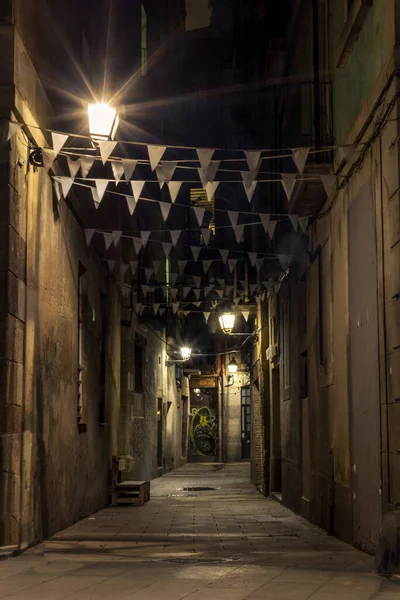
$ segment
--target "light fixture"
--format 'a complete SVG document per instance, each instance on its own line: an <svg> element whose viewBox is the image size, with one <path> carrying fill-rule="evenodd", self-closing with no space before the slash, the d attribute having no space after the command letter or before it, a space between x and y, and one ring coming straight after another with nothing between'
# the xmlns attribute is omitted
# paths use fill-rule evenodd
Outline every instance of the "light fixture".
<svg viewBox="0 0 400 600"><path fill-rule="evenodd" d="M231 333L234 326L235 320L235 314L233 313L224 313L219 316L219 321L223 332L228 334Z"/></svg>
<svg viewBox="0 0 400 600"><path fill-rule="evenodd" d="M115 136L116 131L119 123L119 117L116 109L104 103L97 104L89 104L88 109L89 129L91 138L95 141L105 141L112 140Z"/></svg>
<svg viewBox="0 0 400 600"><path fill-rule="evenodd" d="M192 352L190 348L186 347L181 347L180 352L181 350L181 355L183 360L188 360L191 356L191 352Z"/></svg>
<svg viewBox="0 0 400 600"><path fill-rule="evenodd" d="M238 366L235 359L234 358L228 363L227 367L228 369L228 373L233 375L236 374L238 367Z"/></svg>

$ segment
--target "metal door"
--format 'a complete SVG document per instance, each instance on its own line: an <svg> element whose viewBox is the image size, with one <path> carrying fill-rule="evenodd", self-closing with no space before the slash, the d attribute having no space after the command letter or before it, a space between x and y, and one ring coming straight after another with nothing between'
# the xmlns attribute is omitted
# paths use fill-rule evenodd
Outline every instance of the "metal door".
<svg viewBox="0 0 400 600"><path fill-rule="evenodd" d="M381 519L381 467L379 377L377 294L377 267L375 221L375 212L372 185L368 183L350 205L348 234L349 246L349 299L351 428L351 452L353 488L353 529L354 543L365 551L373 552L377 544Z"/></svg>
<svg viewBox="0 0 400 600"><path fill-rule="evenodd" d="M191 406L189 430L190 450L190 461L213 462L218 460L218 390L215 388L195 388L191 390Z"/></svg>

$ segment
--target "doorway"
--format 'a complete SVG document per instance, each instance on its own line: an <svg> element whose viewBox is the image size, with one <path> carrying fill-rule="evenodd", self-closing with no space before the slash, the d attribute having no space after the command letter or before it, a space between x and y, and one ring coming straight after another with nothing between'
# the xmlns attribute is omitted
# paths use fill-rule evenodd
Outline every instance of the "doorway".
<svg viewBox="0 0 400 600"><path fill-rule="evenodd" d="M250 386L243 386L241 389L241 433L242 455L242 459L246 460L250 459L251 455L251 393Z"/></svg>
<svg viewBox="0 0 400 600"><path fill-rule="evenodd" d="M281 448L281 404L280 381L280 369L278 365L275 365L271 372L272 413L271 416L271 452L270 465L271 469L270 474L270 478L271 492L278 494L282 493L282 461L281 457L282 453Z"/></svg>
<svg viewBox="0 0 400 600"><path fill-rule="evenodd" d="M191 406L189 432L190 445L189 456L189 460L195 462L216 462L218 459L218 388L192 388L190 392L190 398Z"/></svg>
<svg viewBox="0 0 400 600"><path fill-rule="evenodd" d="M163 398L157 398L157 467L163 467L163 422L164 418L163 413Z"/></svg>

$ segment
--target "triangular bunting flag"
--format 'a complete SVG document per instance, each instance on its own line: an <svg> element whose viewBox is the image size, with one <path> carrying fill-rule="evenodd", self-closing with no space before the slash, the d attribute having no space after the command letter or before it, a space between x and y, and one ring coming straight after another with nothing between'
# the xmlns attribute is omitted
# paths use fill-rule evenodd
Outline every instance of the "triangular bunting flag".
<svg viewBox="0 0 400 600"><path fill-rule="evenodd" d="M246 322L248 321L249 313L249 311L247 310L242 310L241 312Z"/></svg>
<svg viewBox="0 0 400 600"><path fill-rule="evenodd" d="M178 277L178 273L172 272L171 271L170 276L171 284L174 285L175 285L176 282Z"/></svg>
<svg viewBox="0 0 400 600"><path fill-rule="evenodd" d="M140 315L142 311L142 303L136 303L135 306L135 310L138 315Z"/></svg>
<svg viewBox="0 0 400 600"><path fill-rule="evenodd" d="M264 260L263 258L260 258L256 260L256 269L259 273L263 266Z"/></svg>
<svg viewBox="0 0 400 600"><path fill-rule="evenodd" d="M178 289L176 288L172 288L171 291L172 298L175 299L178 292Z"/></svg>
<svg viewBox="0 0 400 600"><path fill-rule="evenodd" d="M251 202L258 182L256 181L254 181L248 186L247 187L244 183L244 189L246 193L249 204Z"/></svg>
<svg viewBox="0 0 400 600"><path fill-rule="evenodd" d="M290 255L282 254L278 254L277 257L282 268L286 270L288 267L290 263Z"/></svg>
<svg viewBox="0 0 400 600"><path fill-rule="evenodd" d="M237 243L241 243L244 231L244 224L240 224L242 225L237 225L234 229L234 231Z"/></svg>
<svg viewBox="0 0 400 600"><path fill-rule="evenodd" d="M151 231L141 231L140 234L142 242L143 247L145 247L146 246L150 236Z"/></svg>
<svg viewBox="0 0 400 600"><path fill-rule="evenodd" d="M131 181L131 186L133 195L136 201L138 201L143 189L145 182L143 181Z"/></svg>
<svg viewBox="0 0 400 600"><path fill-rule="evenodd" d="M210 163L208 167L205 171L205 176L206 182L213 182L218 171L220 165L220 161L214 161Z"/></svg>
<svg viewBox="0 0 400 600"><path fill-rule="evenodd" d="M228 262L229 269L231 273L233 272L236 267L238 260L239 259L229 259Z"/></svg>
<svg viewBox="0 0 400 600"><path fill-rule="evenodd" d="M281 288L282 283L281 285L281 283L277 283L274 287L274 290L276 294L278 294Z"/></svg>
<svg viewBox="0 0 400 600"><path fill-rule="evenodd" d="M70 175L74 180L81 165L81 164L79 159L73 159L69 156L67 156L67 161L70 174Z"/></svg>
<svg viewBox="0 0 400 600"><path fill-rule="evenodd" d="M270 222L266 224L266 231L268 234L271 240L272 240L274 234L278 221L268 221Z"/></svg>
<svg viewBox="0 0 400 600"><path fill-rule="evenodd" d="M236 226L238 219L240 213L235 211L227 211L231 224L231 226L234 228Z"/></svg>
<svg viewBox="0 0 400 600"><path fill-rule="evenodd" d="M104 241L106 249L107 250L109 249L113 241L113 238L111 233L103 233Z"/></svg>
<svg viewBox="0 0 400 600"><path fill-rule="evenodd" d="M228 258L229 252L229 250L224 249L220 249L219 251L222 259L224 263L226 263Z"/></svg>
<svg viewBox="0 0 400 600"><path fill-rule="evenodd" d="M132 216L136 207L137 202L136 201L133 197L129 196L126 196L126 199L129 211L131 216Z"/></svg>
<svg viewBox="0 0 400 600"><path fill-rule="evenodd" d="M201 279L203 279L199 276L192 276L193 280L194 280L195 286L196 288L200 288L201 284Z"/></svg>
<svg viewBox="0 0 400 600"><path fill-rule="evenodd" d="M126 181L130 180L136 168L138 162L137 160L129 159L122 159L121 162L123 169Z"/></svg>
<svg viewBox="0 0 400 600"><path fill-rule="evenodd" d="M117 162L113 161L111 164L112 168L112 170L115 182L117 184L119 183L124 173L124 169L122 163L123 162Z"/></svg>
<svg viewBox="0 0 400 600"><path fill-rule="evenodd" d="M215 290L215 291L221 300L223 297L223 291L222 289L219 289Z"/></svg>
<svg viewBox="0 0 400 600"><path fill-rule="evenodd" d="M186 285L183 289L183 297L186 298L189 294L192 288L188 286L187 288Z"/></svg>
<svg viewBox="0 0 400 600"><path fill-rule="evenodd" d="M108 180L98 179L95 180L96 190L98 195L98 199L99 203L102 201L104 194L108 184Z"/></svg>
<svg viewBox="0 0 400 600"><path fill-rule="evenodd" d="M255 265L255 262L257 258L258 253L256 252L248 252L248 256L252 267L256 266Z"/></svg>
<svg viewBox="0 0 400 600"><path fill-rule="evenodd" d="M162 316L165 312L165 308L160 308L159 311L159 316Z"/></svg>
<svg viewBox="0 0 400 600"><path fill-rule="evenodd" d="M294 174L287 174L281 173L281 179L283 187L287 197L288 201L290 201L294 188L296 181L296 175Z"/></svg>
<svg viewBox="0 0 400 600"><path fill-rule="evenodd" d="M233 287L232 285L228 285L227 287L226 285L225 291L226 289L226 294L228 297L232 293Z"/></svg>
<svg viewBox="0 0 400 600"><path fill-rule="evenodd" d="M160 188L162 188L166 182L166 176L160 164L159 166L157 166L155 170L159 184Z"/></svg>
<svg viewBox="0 0 400 600"><path fill-rule="evenodd" d="M177 167L177 162L170 162L162 161L161 163L161 167L164 173L165 179L166 182L170 182L174 174Z"/></svg>
<svg viewBox="0 0 400 600"><path fill-rule="evenodd" d="M181 232L181 230L172 230L174 231L170 231L171 239L172 242L174 247L175 247L179 239Z"/></svg>
<svg viewBox="0 0 400 600"><path fill-rule="evenodd" d="M331 199L336 189L336 177L335 175L331 175L327 174L329 175L321 175L321 180L325 190L326 194L328 200Z"/></svg>
<svg viewBox="0 0 400 600"><path fill-rule="evenodd" d="M119 271L120 273L120 278L122 282L124 280L125 274L129 266L128 264L121 264L120 267Z"/></svg>
<svg viewBox="0 0 400 600"><path fill-rule="evenodd" d="M292 214L288 215L294 230L296 232L298 228L299 223L299 219L298 219L297 215L290 215Z"/></svg>
<svg viewBox="0 0 400 600"><path fill-rule="evenodd" d="M151 169L153 172L155 170L159 163L166 149L166 147L164 146L160 146L148 145L148 152L150 161Z"/></svg>
<svg viewBox="0 0 400 600"><path fill-rule="evenodd" d="M149 283L153 274L153 269L151 268L145 268L144 271L145 271L145 275L147 283Z"/></svg>
<svg viewBox="0 0 400 600"><path fill-rule="evenodd" d="M263 213L259 213L259 217L263 226L265 232L266 234L268 230L268 226L270 222L270 215L268 214Z"/></svg>
<svg viewBox="0 0 400 600"><path fill-rule="evenodd" d="M49 171L53 164L55 159L55 154L53 150L44 148L43 147L42 152L43 165L46 171Z"/></svg>
<svg viewBox="0 0 400 600"><path fill-rule="evenodd" d="M213 286L206 286L204 289L205 298L207 297L213 288Z"/></svg>
<svg viewBox="0 0 400 600"><path fill-rule="evenodd" d="M23 125L21 123L13 122L9 122L8 125L8 129L6 137L6 141L8 141L21 129Z"/></svg>
<svg viewBox="0 0 400 600"><path fill-rule="evenodd" d="M207 323L209 319L211 313L209 312L204 311L203 314L206 321Z"/></svg>
<svg viewBox="0 0 400 600"><path fill-rule="evenodd" d="M238 305L240 301L240 297L235 297L233 300L234 304L237 305Z"/></svg>
<svg viewBox="0 0 400 600"><path fill-rule="evenodd" d="M81 168L81 172L82 178L86 178L89 172L95 161L95 157L89 156L81 156L80 158Z"/></svg>
<svg viewBox="0 0 400 600"><path fill-rule="evenodd" d="M204 218L205 210L205 209L201 207L193 207L194 212L197 220L198 222L199 227L201 227Z"/></svg>
<svg viewBox="0 0 400 600"><path fill-rule="evenodd" d="M255 292L257 288L257 284L250 284L249 289L250 287L250 291L253 295L254 293Z"/></svg>
<svg viewBox="0 0 400 600"><path fill-rule="evenodd" d="M137 269L138 265L138 261L130 261L129 263L129 267L130 265L132 275L135 275L135 273Z"/></svg>
<svg viewBox="0 0 400 600"><path fill-rule="evenodd" d="M179 302L175 303L172 303L173 313L173 315L174 313L175 315L179 308Z"/></svg>
<svg viewBox="0 0 400 600"><path fill-rule="evenodd" d="M202 184L202 187L205 188L208 181L207 176L207 175L204 169L200 168L196 169L198 170L199 177Z"/></svg>
<svg viewBox="0 0 400 600"><path fill-rule="evenodd" d="M159 303L155 303L154 305L153 303L153 309L154 315L158 315L157 314L159 311L160 305Z"/></svg>
<svg viewBox="0 0 400 600"><path fill-rule="evenodd" d="M165 257L168 258L170 254L172 247L172 243L164 242L162 242L162 246L164 251ZM172 278L171 279L172 281Z"/></svg>
<svg viewBox="0 0 400 600"><path fill-rule="evenodd" d="M186 260L179 260L178 263L179 273L182 274L184 273L184 270L188 261Z"/></svg>
<svg viewBox="0 0 400 600"><path fill-rule="evenodd" d="M196 246L191 246L191 249L193 256L194 261L196 262L198 258L201 248Z"/></svg>
<svg viewBox="0 0 400 600"><path fill-rule="evenodd" d="M208 245L210 240L211 234L211 229L207 228L203 228L205 229L201 229L202 236L204 241L205 245Z"/></svg>
<svg viewBox="0 0 400 600"><path fill-rule="evenodd" d="M53 148L55 156L56 157L68 139L69 135L59 133L51 132Z"/></svg>
<svg viewBox="0 0 400 600"><path fill-rule="evenodd" d="M61 176L59 178L59 182L61 183L63 196L66 199L71 188L73 184L73 180L71 177Z"/></svg>
<svg viewBox="0 0 400 600"><path fill-rule="evenodd" d="M160 200L159 204L164 222L167 220L171 207L173 205L165 202L161 202Z"/></svg>
<svg viewBox="0 0 400 600"><path fill-rule="evenodd" d="M112 231L112 235L114 246L117 246L120 241L123 232L121 231Z"/></svg>
<svg viewBox="0 0 400 600"><path fill-rule="evenodd" d="M214 182L208 182L205 187L207 196L209 202L211 202L213 198L218 187L219 183L218 181Z"/></svg>
<svg viewBox="0 0 400 600"><path fill-rule="evenodd" d="M115 141L98 141L101 159L104 165L113 151L116 146L117 142Z"/></svg>
<svg viewBox="0 0 400 600"><path fill-rule="evenodd" d="M298 170L301 175L303 174L306 163L310 150L310 148L295 148L297 149L292 149L292 151L293 159Z"/></svg>
<svg viewBox="0 0 400 600"><path fill-rule="evenodd" d="M309 222L309 217L307 217L299 219L299 223L301 228L304 234L305 233L306 233Z"/></svg>
<svg viewBox="0 0 400 600"><path fill-rule="evenodd" d="M115 267L116 261L114 260L107 260L108 267L111 273L112 272L113 272Z"/></svg>
<svg viewBox="0 0 400 600"><path fill-rule="evenodd" d="M133 240L134 245L135 249L136 255L138 255L143 245L142 242L142 240L143 239L134 237Z"/></svg>
<svg viewBox="0 0 400 600"><path fill-rule="evenodd" d="M85 238L87 246L89 246L94 235L95 231L94 229L86 229L84 230L85 236Z"/></svg>
<svg viewBox="0 0 400 600"><path fill-rule="evenodd" d="M153 271L156 276L160 268L163 261L158 261L154 260L153 263Z"/></svg>
<svg viewBox="0 0 400 600"><path fill-rule="evenodd" d="M256 174L252 171L241 171L241 174L243 182L245 189L250 187L254 182Z"/></svg>
<svg viewBox="0 0 400 600"><path fill-rule="evenodd" d="M201 149L197 149L197 153L198 157L201 167L205 170L207 169L214 153L214 150L210 149L203 148Z"/></svg>
<svg viewBox="0 0 400 600"><path fill-rule="evenodd" d="M174 203L176 199L182 185L182 182L174 181L168 181L168 186L171 198L172 203Z"/></svg>
<svg viewBox="0 0 400 600"><path fill-rule="evenodd" d="M257 151L247 150L248 151L244 151L249 170L257 174L258 169L259 167L261 156L261 151Z"/></svg>
<svg viewBox="0 0 400 600"><path fill-rule="evenodd" d="M144 283L141 287L142 291L144 297L146 297L150 290L150 287L148 285L144 285Z"/></svg>
<svg viewBox="0 0 400 600"><path fill-rule="evenodd" d="M197 300L200 298L201 290L199 289L195 289L193 290ZM195 304L199 306L201 304L196 302Z"/></svg>
<svg viewBox="0 0 400 600"><path fill-rule="evenodd" d="M93 201L96 209L98 209L100 204L100 202L98 194L96 188L92 187L91 190Z"/></svg>
<svg viewBox="0 0 400 600"><path fill-rule="evenodd" d="M203 261L202 261L204 273L207 274L208 271L212 263L212 260L205 260Z"/></svg>

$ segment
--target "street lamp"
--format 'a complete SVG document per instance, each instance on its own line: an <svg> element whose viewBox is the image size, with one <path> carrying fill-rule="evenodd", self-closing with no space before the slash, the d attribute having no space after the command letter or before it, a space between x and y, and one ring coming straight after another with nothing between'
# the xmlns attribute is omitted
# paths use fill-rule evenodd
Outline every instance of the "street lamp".
<svg viewBox="0 0 400 600"><path fill-rule="evenodd" d="M234 326L235 320L235 314L233 313L224 313L219 316L219 320L221 327L222 331L227 334L231 333Z"/></svg>
<svg viewBox="0 0 400 600"><path fill-rule="evenodd" d="M89 104L88 109L89 129L91 138L95 141L106 141L114 139L119 122L119 117L116 109L104 103L100 103L96 104Z"/></svg>
<svg viewBox="0 0 400 600"><path fill-rule="evenodd" d="M180 352L181 350L181 355L183 360L187 360L190 359L191 355L191 349L187 347L181 347Z"/></svg>
<svg viewBox="0 0 400 600"><path fill-rule="evenodd" d="M232 360L228 363L227 367L228 369L228 373L232 375L236 374L238 367L238 366L235 359L233 357Z"/></svg>

